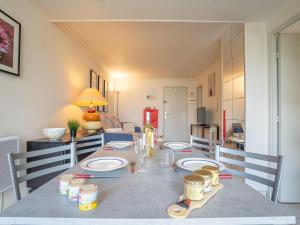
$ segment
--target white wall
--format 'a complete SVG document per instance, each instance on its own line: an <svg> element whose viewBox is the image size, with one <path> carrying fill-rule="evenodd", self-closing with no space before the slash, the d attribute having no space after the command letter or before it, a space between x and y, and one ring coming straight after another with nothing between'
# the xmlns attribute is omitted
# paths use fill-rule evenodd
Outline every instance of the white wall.
<svg viewBox="0 0 300 225"><path fill-rule="evenodd" d="M270 113L269 118L270 122L269 133L270 139L269 150L269 154L274 154L275 156L278 152L278 148L277 144L279 140L278 139L278 131L277 133L278 127L277 119L278 112L277 101L278 103L277 94L277 87L278 85L277 76L276 43L275 38L271 36L271 35L281 31L288 26L294 23L300 19L300 1L294 1L287 5L279 11L272 17L267 20L266 24L266 28L268 36L268 45L269 49L268 50L269 55L268 61L269 69L268 73L269 73L270 92L269 90L270 106Z"/></svg>
<svg viewBox="0 0 300 225"><path fill-rule="evenodd" d="M268 130L269 122L269 86L267 56L267 40L266 25L263 23L245 23L245 78L246 112L246 131L245 138L246 144L245 143L246 151L264 154L268 154L268 148L269 134ZM248 181L253 187L262 192L266 190L264 186Z"/></svg>
<svg viewBox="0 0 300 225"><path fill-rule="evenodd" d="M21 23L22 27L21 54L21 77L15 77L0 71L0 99L3 108L0 112L1 123L0 128L0 136L15 135L19 135L22 141L42 136L41 129L45 127L49 127L66 126L66 121L69 117L74 116L79 118L81 115L81 110L77 107L71 105L75 99L83 89L89 86L89 71L91 68L97 71L101 70L94 60L88 57L82 49L74 44L63 32L53 25L28 1L10 0L12 1L0 1L0 8L6 12Z"/></svg>
<svg viewBox="0 0 300 225"><path fill-rule="evenodd" d="M42 137L42 128L49 127L65 127L67 119L71 117L81 118L81 109L71 104L84 88L89 87L89 70L94 68L97 72L101 70L95 61L90 57L85 54L84 50L77 46L60 30L56 26L52 24L28 1L8 0L10 1L0 1L0 8L21 23L22 27L21 54L21 76L17 77L1 72L0 73L0 99L1 105L0 116L1 120L0 127L0 137L15 135L19 136L22 142L23 151L25 151L24 144L26 140ZM10 203L9 196L5 195L4 208Z"/></svg>
<svg viewBox="0 0 300 225"><path fill-rule="evenodd" d="M197 83L195 79L161 78L144 78L132 77L127 77L118 79L118 84L116 88L120 89L119 106L119 117L121 121L134 122L142 127L143 123L143 109L146 107L156 107L159 111L159 135L163 135L163 115L164 111L163 96L163 87L188 87L189 91L193 90L194 92L196 89ZM190 124L196 122L196 110L197 104L188 104L188 132L190 129ZM150 90L156 92L156 100L147 100L146 97Z"/></svg>
<svg viewBox="0 0 300 225"><path fill-rule="evenodd" d="M269 37L270 32L277 30L288 22L300 17L300 1L293 1L293 2L275 13L273 17L269 18L265 23L245 23L245 44L246 86L246 150L260 153L277 155L276 145L274 147L274 140L270 141L271 135L274 136L274 131L271 129L276 129L276 126L272 126L271 122L275 124L276 118L271 115L271 106L276 107L274 103L274 96L276 93L271 88L276 89L276 74L273 67L275 64L275 57L268 48L272 47ZM258 190L265 192L266 188L259 185L248 182Z"/></svg>
<svg viewBox="0 0 300 225"><path fill-rule="evenodd" d="M207 118L208 122L218 124L221 129L222 119L222 90L221 83L222 85L221 72L221 59L218 59L205 69L197 78L198 86L202 86L202 105L207 108L206 109L207 113ZM213 73L215 73L215 96L209 97L208 84L208 76L212 74Z"/></svg>

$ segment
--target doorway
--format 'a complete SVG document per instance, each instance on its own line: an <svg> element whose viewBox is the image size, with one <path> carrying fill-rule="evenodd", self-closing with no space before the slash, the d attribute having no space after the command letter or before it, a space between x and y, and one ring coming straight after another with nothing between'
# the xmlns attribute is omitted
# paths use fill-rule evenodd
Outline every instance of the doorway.
<svg viewBox="0 0 300 225"><path fill-rule="evenodd" d="M187 87L164 87L164 96L163 100L164 104L164 140L167 141L184 141L184 142L188 141L187 117Z"/></svg>

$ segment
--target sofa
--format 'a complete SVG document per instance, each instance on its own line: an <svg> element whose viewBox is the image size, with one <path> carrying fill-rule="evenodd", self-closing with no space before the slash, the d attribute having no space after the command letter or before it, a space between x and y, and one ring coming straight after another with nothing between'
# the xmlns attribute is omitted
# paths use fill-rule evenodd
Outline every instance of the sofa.
<svg viewBox="0 0 300 225"><path fill-rule="evenodd" d="M100 114L100 117L102 124L104 132L104 144L105 144L112 141L134 141L136 138L141 136L141 128L135 125L134 123L130 122L120 122L118 117L116 115L110 114Z"/></svg>

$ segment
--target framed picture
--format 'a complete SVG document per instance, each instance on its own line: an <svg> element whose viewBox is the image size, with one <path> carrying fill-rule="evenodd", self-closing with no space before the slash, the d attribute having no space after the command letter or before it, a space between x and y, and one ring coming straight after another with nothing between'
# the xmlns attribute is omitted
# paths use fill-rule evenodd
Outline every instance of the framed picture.
<svg viewBox="0 0 300 225"><path fill-rule="evenodd" d="M103 90L104 96L103 96L107 101L108 103L108 82L105 80L104 79L103 86ZM103 107L103 112L108 112L108 105L104 106Z"/></svg>
<svg viewBox="0 0 300 225"><path fill-rule="evenodd" d="M16 76L20 76L20 49L21 29L21 24L17 21L5 13L1 10L0 11L0 71L2 71Z"/></svg>
<svg viewBox="0 0 300 225"><path fill-rule="evenodd" d="M105 86L106 80L103 79L102 88L102 95L105 99Z"/></svg>
<svg viewBox="0 0 300 225"><path fill-rule="evenodd" d="M102 95L102 80L103 80L101 76L101 75L98 74L97 77L97 89ZM97 111L102 112L103 112L103 107L102 106L98 106L97 109Z"/></svg>
<svg viewBox="0 0 300 225"><path fill-rule="evenodd" d="M98 87L98 91L103 95L101 96L105 96L103 94L103 80L104 80L101 76L100 74L98 78L99 78Z"/></svg>
<svg viewBox="0 0 300 225"><path fill-rule="evenodd" d="M98 77L97 73L93 70L90 70L90 88L94 88L98 90Z"/></svg>
<svg viewBox="0 0 300 225"><path fill-rule="evenodd" d="M209 75L208 78L208 92L209 90L208 96L211 97L215 96L215 73L213 73Z"/></svg>

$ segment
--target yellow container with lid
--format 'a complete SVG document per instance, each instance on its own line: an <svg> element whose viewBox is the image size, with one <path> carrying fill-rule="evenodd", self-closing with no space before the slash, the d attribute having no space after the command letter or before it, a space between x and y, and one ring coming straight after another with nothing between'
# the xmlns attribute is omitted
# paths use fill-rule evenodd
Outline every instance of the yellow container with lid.
<svg viewBox="0 0 300 225"><path fill-rule="evenodd" d="M205 185L204 192L210 192L212 189L212 172L209 172L211 171L200 169L202 170L196 170L192 173L195 175L203 177L205 182L204 187Z"/></svg>
<svg viewBox="0 0 300 225"><path fill-rule="evenodd" d="M204 197L204 193L203 193L205 185L205 182L203 177L195 175L189 175L184 177L184 193L185 199L187 199L197 201L202 200Z"/></svg>
<svg viewBox="0 0 300 225"><path fill-rule="evenodd" d="M212 185L215 186L219 184L219 168L215 166L204 166L203 165L202 170L207 170L211 172L212 174Z"/></svg>
<svg viewBox="0 0 300 225"><path fill-rule="evenodd" d="M79 209L84 211L93 209L97 207L98 203L97 204L98 192L98 186L95 184L86 184L81 186L79 196Z"/></svg>

